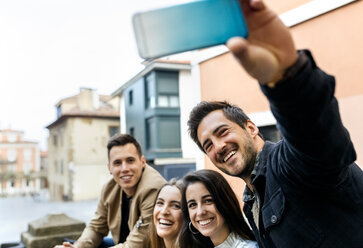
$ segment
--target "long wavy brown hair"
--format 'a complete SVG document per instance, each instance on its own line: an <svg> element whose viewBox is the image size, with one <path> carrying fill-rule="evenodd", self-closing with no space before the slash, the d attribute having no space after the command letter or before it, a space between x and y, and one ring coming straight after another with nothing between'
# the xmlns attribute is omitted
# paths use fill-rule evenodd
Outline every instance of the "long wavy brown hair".
<svg viewBox="0 0 363 248"><path fill-rule="evenodd" d="M214 246L210 238L203 235L196 230L196 234L193 234L190 230L188 225L191 220L189 214L186 198L186 191L189 185L198 182L202 183L207 189L212 196L213 200L218 211L223 217L231 232L232 232L247 240L256 240L253 233L245 221L239 203L235 194L225 178L219 172L204 169L196 171L190 172L183 178L182 205L184 220L180 236L180 247L185 248L213 248Z"/></svg>
<svg viewBox="0 0 363 248"><path fill-rule="evenodd" d="M149 237L151 248L165 248L165 245L163 239L157 235L156 227L155 226L154 220L152 217L152 222L150 226L149 233ZM155 200L154 205L155 206L159 194L164 187L169 186L173 186L178 188L181 193L182 191L182 181L173 178L161 187L158 192ZM172 247L173 248L179 248L179 234Z"/></svg>

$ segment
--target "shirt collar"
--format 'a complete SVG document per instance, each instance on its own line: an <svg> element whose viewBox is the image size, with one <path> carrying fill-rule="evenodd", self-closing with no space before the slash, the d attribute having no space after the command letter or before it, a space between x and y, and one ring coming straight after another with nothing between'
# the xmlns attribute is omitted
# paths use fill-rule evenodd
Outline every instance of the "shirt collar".
<svg viewBox="0 0 363 248"><path fill-rule="evenodd" d="M252 183L257 174L258 166L259 168L259 163L260 155L261 151L257 154L254 166L254 169L252 170L250 180L251 178L251 183ZM243 201L246 202L250 201L255 199L255 197L252 191L246 185L245 191L243 197Z"/></svg>

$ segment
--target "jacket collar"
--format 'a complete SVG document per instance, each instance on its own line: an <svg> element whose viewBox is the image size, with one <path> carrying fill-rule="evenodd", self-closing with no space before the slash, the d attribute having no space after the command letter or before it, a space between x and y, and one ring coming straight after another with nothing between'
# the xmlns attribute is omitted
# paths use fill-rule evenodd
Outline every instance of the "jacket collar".
<svg viewBox="0 0 363 248"><path fill-rule="evenodd" d="M258 154L256 158L256 160L254 168L251 174L251 183L256 189L258 191L260 187L259 186L264 184L263 182L266 180L267 160L270 153L275 145L276 144L271 142L267 141L266 141L262 149ZM246 187L243 196L243 201L246 203L250 201L255 199L255 197L253 193L249 188L250 187Z"/></svg>

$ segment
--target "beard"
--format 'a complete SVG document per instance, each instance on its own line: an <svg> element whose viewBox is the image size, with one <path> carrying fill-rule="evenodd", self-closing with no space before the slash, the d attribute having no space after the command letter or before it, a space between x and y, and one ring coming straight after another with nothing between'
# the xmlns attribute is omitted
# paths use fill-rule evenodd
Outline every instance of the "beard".
<svg viewBox="0 0 363 248"><path fill-rule="evenodd" d="M253 170L254 169L257 155L257 152L252 141L253 140L251 140L247 142L247 143L244 147L245 152L244 167L242 165L242 168L238 175L235 175L243 179L248 178L250 177Z"/></svg>
<svg viewBox="0 0 363 248"><path fill-rule="evenodd" d="M243 178L241 179L249 178L254 168L256 160L257 155L257 151L251 138L248 138L245 143L243 148L238 149L243 152L242 161L239 162L242 164L238 164L234 166L238 168L233 172L227 169L229 168L224 168L220 167L219 169L225 173L231 176L238 177ZM222 153L220 157L219 162L223 162L224 153ZM237 150L237 147L233 148Z"/></svg>

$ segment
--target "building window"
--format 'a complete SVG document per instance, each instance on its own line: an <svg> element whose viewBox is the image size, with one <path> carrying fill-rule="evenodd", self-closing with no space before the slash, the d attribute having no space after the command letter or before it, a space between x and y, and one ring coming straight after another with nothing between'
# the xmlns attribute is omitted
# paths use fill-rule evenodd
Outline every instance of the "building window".
<svg viewBox="0 0 363 248"><path fill-rule="evenodd" d="M7 137L8 141L11 142L16 142L17 137L16 133L9 133Z"/></svg>
<svg viewBox="0 0 363 248"><path fill-rule="evenodd" d="M160 107L168 107L168 108L172 107L176 108L179 107L179 99L178 78L178 72L174 71L175 72L165 71L156 71L155 75L156 79L157 102L157 106Z"/></svg>
<svg viewBox="0 0 363 248"><path fill-rule="evenodd" d="M119 127L117 126L113 126L109 127L109 133L110 137L111 137L119 133Z"/></svg>
<svg viewBox="0 0 363 248"><path fill-rule="evenodd" d="M58 174L58 170L59 172L58 167L58 162L56 161L54 161L54 168L55 174Z"/></svg>
<svg viewBox="0 0 363 248"><path fill-rule="evenodd" d="M180 121L179 117L157 117L155 118L151 118L147 119L146 126L146 133L147 137L146 142L146 146L148 150L165 149L177 149L181 147L180 125Z"/></svg>
<svg viewBox="0 0 363 248"><path fill-rule="evenodd" d="M129 92L129 105L131 106L133 103L133 92L131 89Z"/></svg>
<svg viewBox="0 0 363 248"><path fill-rule="evenodd" d="M8 171L11 173L15 173L16 172L16 168L15 164L8 164Z"/></svg>
<svg viewBox="0 0 363 248"><path fill-rule="evenodd" d="M279 131L276 126L277 125L272 125L268 126L265 126L259 127L259 130L262 134L265 140L273 142L279 142L277 141L281 140L281 136Z"/></svg>
<svg viewBox="0 0 363 248"><path fill-rule="evenodd" d="M32 157L32 150L30 149L25 149L24 152L24 160L27 161L31 161Z"/></svg>
<svg viewBox="0 0 363 248"><path fill-rule="evenodd" d="M145 77L145 86L146 104L146 108L155 108L156 104L156 100L155 93L156 95L155 80L155 73L153 72Z"/></svg>
<svg viewBox="0 0 363 248"><path fill-rule="evenodd" d="M161 117L160 116L158 125L159 133L159 138L158 136L159 144L159 148L164 149L168 149L179 148L181 147L180 126L180 121L178 117Z"/></svg>
<svg viewBox="0 0 363 248"><path fill-rule="evenodd" d="M179 99L178 95L158 95L158 107L179 107Z"/></svg>
<svg viewBox="0 0 363 248"><path fill-rule="evenodd" d="M134 134L134 130L135 132L134 127L130 127L129 131L130 129L130 135L134 137L135 133Z"/></svg>
<svg viewBox="0 0 363 248"><path fill-rule="evenodd" d="M169 105L168 100L168 96L166 95L159 95L158 98L158 106L161 107L168 107Z"/></svg>
<svg viewBox="0 0 363 248"><path fill-rule="evenodd" d="M60 147L63 147L64 141L64 135L62 134L64 134L63 130L61 130L59 135L59 139Z"/></svg>
<svg viewBox="0 0 363 248"><path fill-rule="evenodd" d="M57 135L53 134L52 138L53 136L53 145L56 146L57 146L58 142L58 140Z"/></svg>
<svg viewBox="0 0 363 248"><path fill-rule="evenodd" d="M29 162L24 162L24 172L25 174L29 174L29 173L31 169L31 163Z"/></svg>
<svg viewBox="0 0 363 248"><path fill-rule="evenodd" d="M172 95L170 96L169 97L169 106L172 107L179 107L179 96L177 95Z"/></svg>
<svg viewBox="0 0 363 248"><path fill-rule="evenodd" d="M61 160L60 165L60 174L63 175L64 173L64 164L63 160Z"/></svg>
<svg viewBox="0 0 363 248"><path fill-rule="evenodd" d="M58 105L56 109L57 113L57 118L59 118L62 114L62 112L61 105Z"/></svg>
<svg viewBox="0 0 363 248"><path fill-rule="evenodd" d="M146 145L147 149L152 150L157 148L156 139L157 141L156 132L156 123L155 118L149 118L151 119L147 119L146 124L146 134L147 136L146 141Z"/></svg>
<svg viewBox="0 0 363 248"><path fill-rule="evenodd" d="M8 161L12 162L16 161L16 155L17 157L16 150L14 149L9 149L8 152Z"/></svg>

